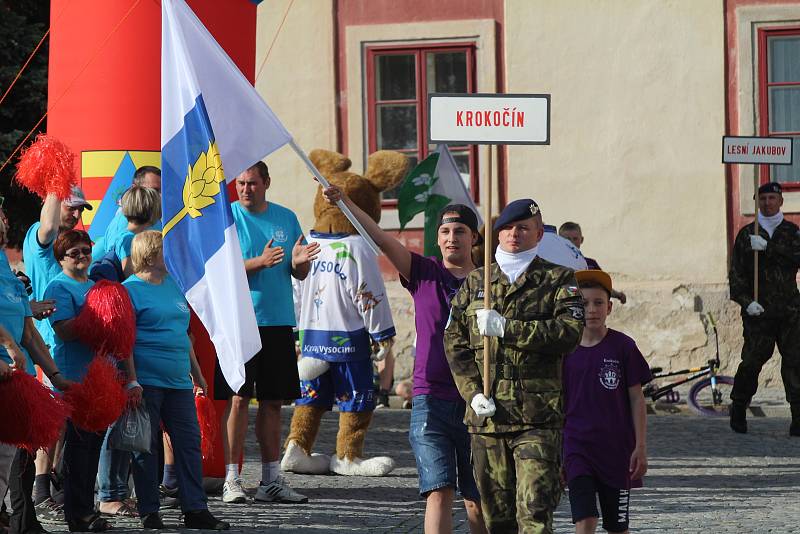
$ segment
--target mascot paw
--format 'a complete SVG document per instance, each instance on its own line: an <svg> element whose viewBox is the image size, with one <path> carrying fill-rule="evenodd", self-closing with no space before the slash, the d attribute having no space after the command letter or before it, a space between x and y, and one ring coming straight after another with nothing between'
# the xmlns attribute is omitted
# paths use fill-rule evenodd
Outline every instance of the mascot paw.
<svg viewBox="0 0 800 534"><path fill-rule="evenodd" d="M288 472L293 472L299 474L303 474L320 475L329 473L330 459L327 455L319 454L315 453L309 456L303 450L296 442L290 441L281 462L281 470Z"/></svg>
<svg viewBox="0 0 800 534"><path fill-rule="evenodd" d="M300 380L313 380L326 372L330 366L328 362L319 359L307 357L302 357L298 362L298 371Z"/></svg>
<svg viewBox="0 0 800 534"><path fill-rule="evenodd" d="M334 454L330 460L330 470L340 475L351 476L385 476L393 470L395 465L394 460L388 457L377 457L366 459L355 458L352 460L345 459L340 459Z"/></svg>

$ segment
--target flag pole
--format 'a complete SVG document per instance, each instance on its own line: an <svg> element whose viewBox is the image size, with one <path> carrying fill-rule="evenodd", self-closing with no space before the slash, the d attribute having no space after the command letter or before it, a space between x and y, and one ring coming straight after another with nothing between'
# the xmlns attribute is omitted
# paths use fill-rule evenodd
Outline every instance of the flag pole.
<svg viewBox="0 0 800 534"><path fill-rule="evenodd" d="M341 199L336 203L339 208L353 225L361 236L363 237L372 250L377 255L381 254L378 246L352 212L346 204ZM323 187L329 187L330 183L326 180L304 152L296 143L292 137L289 142L290 146L303 161L307 167Z"/></svg>
<svg viewBox="0 0 800 534"><path fill-rule="evenodd" d="M485 197L484 212L484 309L491 309L491 282L492 242L493 232L491 216L492 204L492 159L493 145L488 145L488 152L487 161L488 165L483 186L486 193ZM491 369L491 337L484 335L483 344L484 367L483 370L483 392L486 397L489 397L491 392L491 381L490 377Z"/></svg>
<svg viewBox="0 0 800 534"><path fill-rule="evenodd" d="M758 193L759 183L759 172L757 167L754 176L754 235L759 235L759 222L758 218L759 208L759 197ZM758 273L759 255L758 251L754 249L754 301L758 303L759 285L759 277Z"/></svg>

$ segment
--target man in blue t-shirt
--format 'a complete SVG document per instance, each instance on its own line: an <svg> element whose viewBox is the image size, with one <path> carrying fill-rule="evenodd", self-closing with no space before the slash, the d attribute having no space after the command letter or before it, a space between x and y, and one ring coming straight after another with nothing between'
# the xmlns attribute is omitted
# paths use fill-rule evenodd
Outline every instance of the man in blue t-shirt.
<svg viewBox="0 0 800 534"><path fill-rule="evenodd" d="M237 391L232 391L217 365L214 386L215 399L229 401L221 422L226 468L226 479L223 490L223 501L235 503L247 501L238 470L248 423L249 400L255 396L258 400L256 431L262 457L262 477L255 497L257 501L298 503L308 501L306 497L291 489L280 474L281 407L283 402L300 398L300 382L297 368L293 329L296 324L294 310L291 278L304 279L308 274L311 262L319 253L319 243L306 244L297 218L292 211L266 199L265 194L271 184L267 165L260 161L235 178L239 201L232 204L232 212L245 262L245 267L263 349L245 364L245 384Z"/></svg>

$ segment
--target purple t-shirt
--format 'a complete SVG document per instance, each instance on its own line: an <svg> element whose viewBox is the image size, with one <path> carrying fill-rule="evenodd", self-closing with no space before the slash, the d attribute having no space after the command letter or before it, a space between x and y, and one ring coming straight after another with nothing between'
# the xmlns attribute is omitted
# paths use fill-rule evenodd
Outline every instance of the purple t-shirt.
<svg viewBox="0 0 800 534"><path fill-rule="evenodd" d="M635 447L635 437L628 388L637 384L645 384L652 379L649 367L633 339L620 332L609 329L604 339L593 347L580 346L564 359L563 376L566 416L563 435L564 439L564 464L568 482L580 475L589 475L614 488L625 489L641 486L641 480L632 481L628 478L630 457Z"/></svg>
<svg viewBox="0 0 800 534"><path fill-rule="evenodd" d="M442 400L455 401L461 400L445 356L443 339L444 331L450 312L450 301L464 281L449 273L439 258L425 257L412 253L410 280L401 279L402 285L411 293L415 308L415 322L417 338L413 378L413 395L428 394Z"/></svg>

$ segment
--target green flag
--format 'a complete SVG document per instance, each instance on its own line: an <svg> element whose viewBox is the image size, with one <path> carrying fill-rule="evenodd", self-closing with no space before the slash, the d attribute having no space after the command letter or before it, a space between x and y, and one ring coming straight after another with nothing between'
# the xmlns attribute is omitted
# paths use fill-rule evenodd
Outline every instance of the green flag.
<svg viewBox="0 0 800 534"><path fill-rule="evenodd" d="M440 210L449 204L463 204L473 208L480 222L480 217L454 161L446 145L440 145L437 150L411 170L401 187L398 198L398 213L401 231L417 213L424 213L424 255L442 257L437 242L437 218Z"/></svg>

